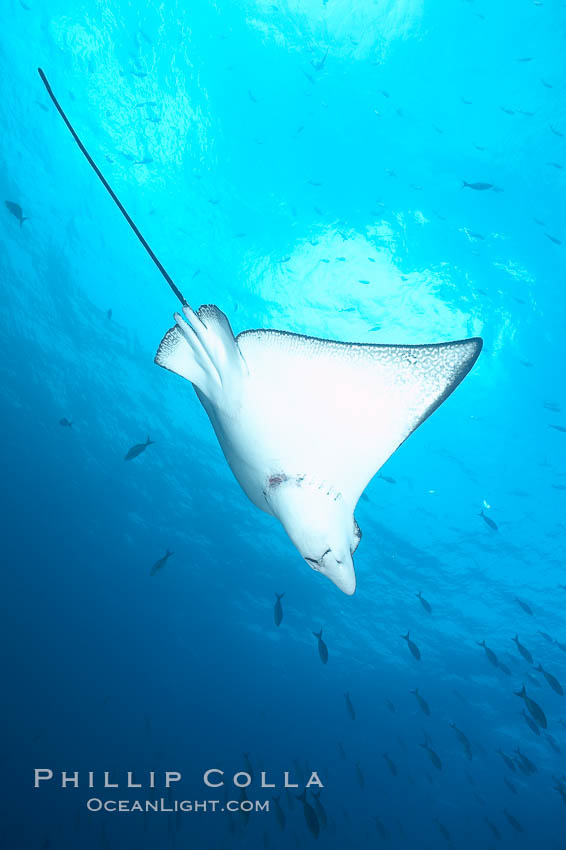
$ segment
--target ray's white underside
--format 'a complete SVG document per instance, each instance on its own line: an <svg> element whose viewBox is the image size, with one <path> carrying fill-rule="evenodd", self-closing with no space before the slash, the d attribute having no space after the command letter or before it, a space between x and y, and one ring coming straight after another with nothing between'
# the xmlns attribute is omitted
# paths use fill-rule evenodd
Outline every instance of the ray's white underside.
<svg viewBox="0 0 566 850"><path fill-rule="evenodd" d="M185 319L176 313L176 325L167 332L156 355L156 362L192 382L213 426L227 460L242 488L257 507L279 517L302 554L301 535L288 525L298 523L275 510L269 491L292 478L303 500L307 490L316 493L318 514L328 504L328 523L339 521L332 503L341 500L349 541L352 537L353 511L365 487L398 446L445 400L470 370L481 351L481 339L418 346L366 345L331 341L273 330L249 330L234 338L227 317L216 307L206 304L196 313L185 307Z"/></svg>

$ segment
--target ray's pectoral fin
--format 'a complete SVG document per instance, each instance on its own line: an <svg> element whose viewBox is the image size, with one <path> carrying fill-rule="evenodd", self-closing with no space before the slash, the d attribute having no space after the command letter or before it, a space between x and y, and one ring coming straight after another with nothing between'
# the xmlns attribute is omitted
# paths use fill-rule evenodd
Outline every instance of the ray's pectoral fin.
<svg viewBox="0 0 566 850"><path fill-rule="evenodd" d="M482 342L478 338L424 345L366 345L337 342L266 330L245 332L238 336L238 343L249 367L256 394L262 401L262 421L277 438L279 454L287 459L287 471L307 471L315 479L328 482L340 493L352 513L367 484L405 439L442 404L469 372L480 353ZM281 415L283 398L285 415Z"/></svg>
<svg viewBox="0 0 566 850"><path fill-rule="evenodd" d="M202 305L196 313L188 306L182 308L185 319L178 313L173 314L177 324L168 330L161 342L155 358L157 364L181 376L192 383L200 392L214 404L221 405L223 400L237 392L238 382L247 372L246 364L232 331L227 317L215 305Z"/></svg>
<svg viewBox="0 0 566 850"><path fill-rule="evenodd" d="M472 338L453 342L418 346L391 346L367 347L364 352L366 362L359 368L363 375L361 385L352 382L351 408L359 413L363 410L363 421L349 423L351 462L350 469L345 476L343 491L354 506L370 480L394 452L452 393L472 368L482 349L482 339ZM361 390L362 384L367 387L367 397Z"/></svg>

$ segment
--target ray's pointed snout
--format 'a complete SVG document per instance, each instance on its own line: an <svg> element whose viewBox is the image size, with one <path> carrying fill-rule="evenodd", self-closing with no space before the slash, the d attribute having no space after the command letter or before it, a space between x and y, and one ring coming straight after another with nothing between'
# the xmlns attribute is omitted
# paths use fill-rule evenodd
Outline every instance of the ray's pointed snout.
<svg viewBox="0 0 566 850"><path fill-rule="evenodd" d="M332 582L342 591L347 595L353 595L356 589L356 579L354 570L352 566L348 574L343 575L329 576Z"/></svg>
<svg viewBox="0 0 566 850"><path fill-rule="evenodd" d="M332 553L328 553L323 559L323 563L320 571L327 577L343 592L347 595L353 595L356 589L356 577L353 562L351 558L346 561L341 562L336 559Z"/></svg>

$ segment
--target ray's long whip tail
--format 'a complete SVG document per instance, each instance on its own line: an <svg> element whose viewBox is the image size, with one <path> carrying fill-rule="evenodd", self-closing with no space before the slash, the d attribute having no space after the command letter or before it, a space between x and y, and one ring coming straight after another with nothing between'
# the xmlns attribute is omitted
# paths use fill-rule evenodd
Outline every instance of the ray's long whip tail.
<svg viewBox="0 0 566 850"><path fill-rule="evenodd" d="M118 207L137 237L172 290L183 306L188 306L187 301L155 254L150 246L94 161L74 129L54 94L43 70L38 67L38 72L50 98L69 130L79 148Z"/></svg>

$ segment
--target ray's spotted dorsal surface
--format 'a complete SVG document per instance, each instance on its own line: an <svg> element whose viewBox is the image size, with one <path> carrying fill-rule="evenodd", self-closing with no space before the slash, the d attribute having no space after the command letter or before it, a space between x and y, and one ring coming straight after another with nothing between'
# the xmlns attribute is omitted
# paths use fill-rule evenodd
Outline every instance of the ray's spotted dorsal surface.
<svg viewBox="0 0 566 850"><path fill-rule="evenodd" d="M482 340L478 338L426 345L371 345L334 341L275 330L249 330L234 336L227 317L216 305L204 305L194 312L150 247L82 143L54 95L42 69L38 72L55 106L80 149L181 304L183 313L174 313L175 325L165 333L154 362L190 382L208 415L226 459L244 492L259 509L277 518L305 561L348 595L355 593L356 581L352 557L362 536L353 514L358 501L369 481L410 434L441 405L469 372L481 352Z"/></svg>

